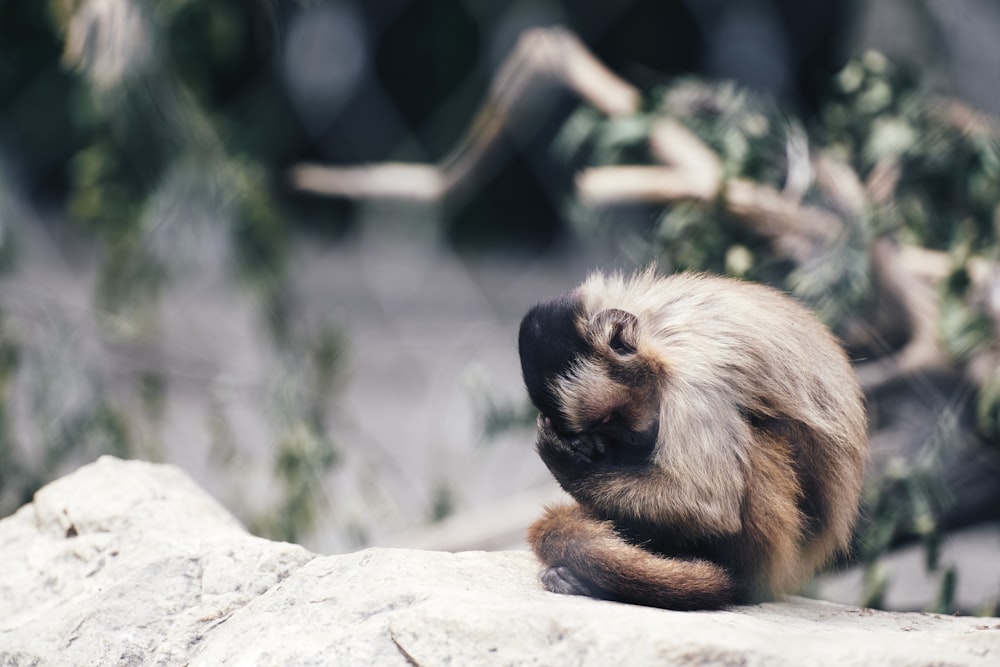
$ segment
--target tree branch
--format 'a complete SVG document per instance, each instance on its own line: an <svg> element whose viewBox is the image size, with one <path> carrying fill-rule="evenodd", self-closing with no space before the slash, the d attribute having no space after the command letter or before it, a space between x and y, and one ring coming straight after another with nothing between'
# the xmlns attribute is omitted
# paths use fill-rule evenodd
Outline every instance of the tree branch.
<svg viewBox="0 0 1000 667"><path fill-rule="evenodd" d="M504 156L504 136L511 133L523 136L532 132L537 125L539 98L559 87L570 90L607 115L622 115L636 112L641 99L635 88L615 75L593 56L574 34L565 29L556 27L530 30L523 35L494 78L486 100L477 112L469 129L451 152L435 165L392 162L348 167L333 167L311 164L296 165L290 172L290 183L294 189L321 195L363 199L388 199L426 203L447 202L465 195L494 169Z"/></svg>

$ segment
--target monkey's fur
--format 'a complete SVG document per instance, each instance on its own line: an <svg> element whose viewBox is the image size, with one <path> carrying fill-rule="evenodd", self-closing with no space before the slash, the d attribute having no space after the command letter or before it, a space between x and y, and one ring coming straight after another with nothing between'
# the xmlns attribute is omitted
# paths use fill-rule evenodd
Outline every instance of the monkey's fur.
<svg viewBox="0 0 1000 667"><path fill-rule="evenodd" d="M520 324L519 347L523 375L531 399L539 411L537 449L545 464L577 504L550 507L529 529L530 545L545 567L540 577L548 590L674 609L704 609L763 599L792 590L849 543L858 508L867 449L866 418L858 382L838 341L809 311L774 288L696 273L659 277L651 270L632 276L593 274L577 289L531 309Z"/></svg>

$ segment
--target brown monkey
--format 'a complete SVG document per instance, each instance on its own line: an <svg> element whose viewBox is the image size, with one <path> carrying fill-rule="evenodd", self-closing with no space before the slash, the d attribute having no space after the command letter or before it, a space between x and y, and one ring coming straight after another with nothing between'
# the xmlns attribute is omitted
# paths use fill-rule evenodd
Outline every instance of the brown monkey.
<svg viewBox="0 0 1000 667"><path fill-rule="evenodd" d="M520 324L519 347L523 376L531 399L539 411L537 449L545 464L577 504L551 507L529 529L530 546L545 566L541 580L550 591L677 609L704 609L767 598L791 590L848 545L857 514L867 447L866 418L858 382L838 341L808 310L775 289L732 279L689 273L660 278L650 270L632 276L593 274L577 289L531 309Z"/></svg>

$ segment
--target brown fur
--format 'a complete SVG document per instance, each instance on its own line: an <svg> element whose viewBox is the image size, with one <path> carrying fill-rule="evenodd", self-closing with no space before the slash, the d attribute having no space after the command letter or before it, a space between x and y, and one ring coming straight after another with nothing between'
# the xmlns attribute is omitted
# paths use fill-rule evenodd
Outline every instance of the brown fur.
<svg viewBox="0 0 1000 667"><path fill-rule="evenodd" d="M538 418L538 451L554 476L579 504L552 507L529 529L529 543L546 568L541 579L550 590L678 609L711 608L775 595L794 589L839 551L847 548L857 512L867 446L866 422L860 390L839 343L806 309L774 289L734 280L689 274L661 278L648 271L632 277L595 275L558 303L572 305L573 326L580 349L559 357L542 383L531 373L533 360L546 360L544 320L529 313L522 325L521 354L525 377L535 402L559 407ZM654 433L646 451L644 436Z"/></svg>

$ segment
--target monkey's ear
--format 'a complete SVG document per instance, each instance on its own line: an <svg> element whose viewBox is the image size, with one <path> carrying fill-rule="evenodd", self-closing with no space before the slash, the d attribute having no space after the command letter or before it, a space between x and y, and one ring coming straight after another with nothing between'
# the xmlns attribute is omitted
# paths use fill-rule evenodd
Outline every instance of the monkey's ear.
<svg viewBox="0 0 1000 667"><path fill-rule="evenodd" d="M609 347L620 355L628 355L636 352L638 344L638 318L633 314L619 309L609 308L596 313L590 320L591 329L596 333L605 335Z"/></svg>

